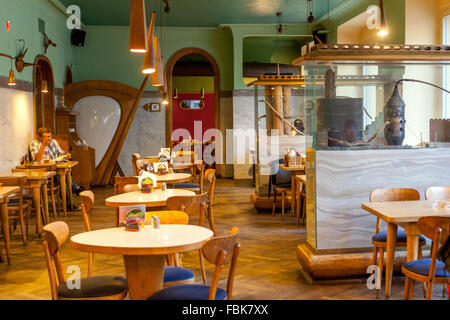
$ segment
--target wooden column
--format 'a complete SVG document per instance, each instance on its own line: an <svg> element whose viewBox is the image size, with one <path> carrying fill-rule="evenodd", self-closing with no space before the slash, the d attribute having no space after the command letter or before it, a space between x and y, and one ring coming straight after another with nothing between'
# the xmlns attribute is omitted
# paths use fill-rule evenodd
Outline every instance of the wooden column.
<svg viewBox="0 0 450 320"><path fill-rule="evenodd" d="M266 104L266 124L267 134L270 135L271 135L271 130L273 127L273 113L271 109ZM272 90L272 86L265 86L265 96L266 100L273 104L274 98L274 90Z"/></svg>
<svg viewBox="0 0 450 320"><path fill-rule="evenodd" d="M282 115L283 115L283 87L281 86L275 86L274 103L273 107L274 106L277 111ZM273 114L273 129L278 129L279 131L279 135L282 135L284 131L284 124L283 122L277 115Z"/></svg>
<svg viewBox="0 0 450 320"><path fill-rule="evenodd" d="M289 117L291 116L291 87L289 86L283 86L283 115L286 120L290 121ZM291 131L291 129L285 122L284 124L284 135L290 135Z"/></svg>

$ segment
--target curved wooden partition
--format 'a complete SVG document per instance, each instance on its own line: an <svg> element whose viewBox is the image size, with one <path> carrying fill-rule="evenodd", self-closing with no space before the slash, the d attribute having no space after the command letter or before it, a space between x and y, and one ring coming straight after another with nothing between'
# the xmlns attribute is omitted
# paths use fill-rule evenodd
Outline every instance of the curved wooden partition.
<svg viewBox="0 0 450 320"><path fill-rule="evenodd" d="M92 96L104 96L109 97L115 100L119 103L121 109L120 122L109 146L103 158L95 169L95 177L93 183L94 186L103 186L108 184L115 173L115 167L124 142L125 140L144 90L149 77L147 75L143 81L140 90L121 83L103 80L92 80L67 84L64 88L65 102L71 112L77 101L85 97ZM79 136L76 132L72 136ZM73 144L73 140L69 143Z"/></svg>

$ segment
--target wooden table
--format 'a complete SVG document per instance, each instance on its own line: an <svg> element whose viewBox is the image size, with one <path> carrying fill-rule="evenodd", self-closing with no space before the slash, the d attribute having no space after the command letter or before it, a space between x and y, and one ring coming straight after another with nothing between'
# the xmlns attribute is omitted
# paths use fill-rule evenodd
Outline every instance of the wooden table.
<svg viewBox="0 0 450 320"><path fill-rule="evenodd" d="M371 213L387 222L387 242L386 257L385 296L387 300L390 295L395 250L398 226L404 227L407 237L407 261L416 260L419 246L419 238L420 232L418 228L418 222L419 218L427 216L446 216L450 217L450 210L443 208L432 208L432 201L394 201L390 202L383 202L363 203L361 207ZM411 298L414 288L414 281L412 282L410 293Z"/></svg>
<svg viewBox="0 0 450 320"><path fill-rule="evenodd" d="M68 161L59 163L53 162L55 161L51 161L47 163L29 163L16 167L19 168L31 169L36 168L42 168L43 166L47 166L52 169L56 170L56 171L60 178L60 182L61 192L63 207L64 216L68 216L67 215L66 185L68 185L70 205L73 210L73 194L71 186L72 184L72 175L71 177L72 168L78 165L78 161Z"/></svg>
<svg viewBox="0 0 450 320"><path fill-rule="evenodd" d="M155 175L158 183L164 183L175 184L185 182L191 179L192 178L192 174L188 173L168 173L170 174L162 175Z"/></svg>
<svg viewBox="0 0 450 320"><path fill-rule="evenodd" d="M294 212L295 205L296 201L295 197L296 193L296 178L294 178L298 175L304 174L305 172L305 166L303 165L297 166L293 166L285 167L284 164L279 164L279 167L281 170L291 172L291 187L292 191L291 204L291 212Z"/></svg>
<svg viewBox="0 0 450 320"><path fill-rule="evenodd" d="M175 196L192 196L197 194L192 191L181 189L168 189L165 191L158 189L154 189L151 193L133 192L125 193L117 195L110 197L105 200L106 206L111 207L129 206L138 205L144 205L147 207L154 207L165 206L168 198Z"/></svg>
<svg viewBox="0 0 450 320"><path fill-rule="evenodd" d="M296 198L297 202L296 207L297 221L297 225L299 225L300 209L300 202L301 194L303 189L303 185L306 185L306 175L297 175L295 176L296 186ZM305 222L303 218L302 219L302 223L304 224ZM306 208L303 208L303 210L306 210ZM305 207L306 205L306 200L305 202Z"/></svg>
<svg viewBox="0 0 450 320"><path fill-rule="evenodd" d="M8 209L7 207L8 203L8 197L13 194L20 192L20 187L10 186L12 187L0 187L0 202L1 218L2 230L4 238L7 258L7 263L10 264L10 237L9 228Z"/></svg>
<svg viewBox="0 0 450 320"><path fill-rule="evenodd" d="M151 226L147 226L138 232L129 232L121 228L104 229L96 231L86 232L71 237L71 248L83 251L105 254L116 254L123 255L130 299L135 300L144 300L148 298L157 291L163 288L163 284L165 261L165 255L196 250L201 248L204 242L213 236L213 231L199 226L189 225L161 225L159 229L155 229Z"/></svg>
<svg viewBox="0 0 450 320"><path fill-rule="evenodd" d="M22 177L25 175L27 180L24 188L32 189L35 208L36 214L36 229L37 233L41 238L42 227L42 223L40 211L41 209L41 188L42 190L42 197L44 212L44 224L50 223L49 222L48 197L47 180L52 177L58 174L54 171L28 171L26 172L0 173L0 177Z"/></svg>

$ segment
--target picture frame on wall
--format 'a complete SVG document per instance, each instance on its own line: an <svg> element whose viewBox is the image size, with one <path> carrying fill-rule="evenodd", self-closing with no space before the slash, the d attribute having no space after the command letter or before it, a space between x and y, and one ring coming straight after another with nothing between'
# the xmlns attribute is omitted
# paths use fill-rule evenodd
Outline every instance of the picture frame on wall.
<svg viewBox="0 0 450 320"><path fill-rule="evenodd" d="M151 103L150 106L150 111L153 112L159 112L161 111L160 107L160 103Z"/></svg>

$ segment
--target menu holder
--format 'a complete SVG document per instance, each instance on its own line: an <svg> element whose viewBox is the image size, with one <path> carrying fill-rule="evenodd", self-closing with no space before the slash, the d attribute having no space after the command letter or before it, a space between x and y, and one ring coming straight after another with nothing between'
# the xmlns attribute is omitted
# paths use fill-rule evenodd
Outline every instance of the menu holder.
<svg viewBox="0 0 450 320"><path fill-rule="evenodd" d="M146 211L145 205L139 205L135 206L123 206L119 207L119 221L120 225L125 226L125 231L140 231L144 226L145 221Z"/></svg>
<svg viewBox="0 0 450 320"><path fill-rule="evenodd" d="M138 186L143 193L152 193L154 187L155 189L157 185L157 177L152 173L145 171L143 171L141 176L139 176Z"/></svg>
<svg viewBox="0 0 450 320"><path fill-rule="evenodd" d="M154 172L158 175L165 175L169 173L169 167L167 162L157 162L153 164L154 168Z"/></svg>

